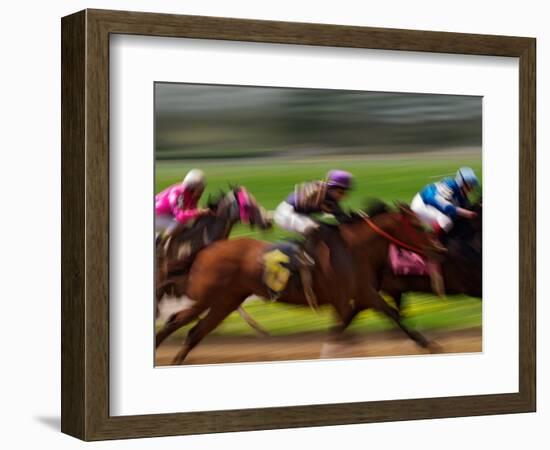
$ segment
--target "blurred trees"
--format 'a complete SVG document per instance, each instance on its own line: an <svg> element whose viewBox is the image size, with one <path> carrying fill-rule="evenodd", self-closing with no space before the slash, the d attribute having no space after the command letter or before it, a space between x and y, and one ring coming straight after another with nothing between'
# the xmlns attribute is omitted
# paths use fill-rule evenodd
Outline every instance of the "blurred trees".
<svg viewBox="0 0 550 450"><path fill-rule="evenodd" d="M470 146L481 147L481 97L426 94L393 93L334 90L222 86L159 83L155 85L156 157L160 159L239 157L318 154L412 152Z"/></svg>

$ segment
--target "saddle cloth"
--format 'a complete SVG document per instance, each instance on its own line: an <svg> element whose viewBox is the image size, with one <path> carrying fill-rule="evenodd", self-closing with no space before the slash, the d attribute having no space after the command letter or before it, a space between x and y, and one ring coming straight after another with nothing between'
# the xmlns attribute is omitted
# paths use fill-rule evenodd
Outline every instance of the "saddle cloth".
<svg viewBox="0 0 550 450"><path fill-rule="evenodd" d="M429 274L426 261L419 255L410 251L400 248L393 244L390 244L388 257L391 269L395 275L413 275L420 276Z"/></svg>
<svg viewBox="0 0 550 450"><path fill-rule="evenodd" d="M299 244L289 241L280 241L268 247L262 256L263 272L263 280L272 298L276 298L285 290L292 275L298 272L299 258L301 250Z"/></svg>

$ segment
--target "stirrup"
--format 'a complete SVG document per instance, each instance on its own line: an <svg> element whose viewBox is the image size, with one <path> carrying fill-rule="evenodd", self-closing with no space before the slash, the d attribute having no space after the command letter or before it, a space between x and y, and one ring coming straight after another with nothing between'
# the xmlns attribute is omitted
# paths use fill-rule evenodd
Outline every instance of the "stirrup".
<svg viewBox="0 0 550 450"><path fill-rule="evenodd" d="M166 235L164 235L161 237L161 241L165 254L168 254L168 250L169 250L172 239L172 235L170 234Z"/></svg>
<svg viewBox="0 0 550 450"><path fill-rule="evenodd" d="M191 246L190 242L186 241L186 242L182 243L178 246L177 251L176 258L177 260L186 258L190 256L191 254Z"/></svg>
<svg viewBox="0 0 550 450"><path fill-rule="evenodd" d="M302 254L304 262L308 267L311 267L315 265L315 261L314 259L307 251L303 250Z"/></svg>

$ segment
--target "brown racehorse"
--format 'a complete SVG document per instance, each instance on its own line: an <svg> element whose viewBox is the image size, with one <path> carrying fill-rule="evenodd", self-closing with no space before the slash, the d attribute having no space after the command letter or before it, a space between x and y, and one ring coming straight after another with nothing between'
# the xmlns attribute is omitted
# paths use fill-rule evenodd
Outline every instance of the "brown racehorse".
<svg viewBox="0 0 550 450"><path fill-rule="evenodd" d="M228 237L234 225L239 222L263 229L268 229L272 227L272 219L265 209L259 205L255 199L244 187L234 186L227 192L220 192L219 198L209 198L207 205L211 213L198 218L192 227L182 226L173 232L173 236L168 243L158 242L156 250L156 297L157 307L164 294L182 295L180 287L183 278L199 251L214 242ZM175 272L178 276L180 283L174 283L173 276ZM181 251L185 250L184 256Z"/></svg>
<svg viewBox="0 0 550 450"><path fill-rule="evenodd" d="M381 272L386 264L389 243L387 235L431 257L442 250L424 230L413 212L404 206L399 211L381 214L371 219L369 225L363 216L353 215L348 223L335 227L322 227L322 239L316 247L316 263L313 270L313 288L319 305L332 304L340 323L332 330L333 336L338 336L344 331L358 312L372 307L386 314L412 339L425 348L431 344L418 332L410 330L401 323L398 313L386 303L380 295ZM208 311L189 332L173 363L181 364L189 352L248 297L254 295L267 298L268 293L263 281L262 255L271 247L271 243L243 238L216 242L198 254L188 274L186 292L192 303L189 307L172 315L156 336L157 347L174 331L198 318L203 312ZM286 290L276 301L308 306L308 302L299 283L293 277ZM382 231L386 236L381 235L375 228Z"/></svg>
<svg viewBox="0 0 550 450"><path fill-rule="evenodd" d="M443 242L447 250L442 262L441 267L445 288L445 293L450 295L461 294L481 298L482 294L482 208L480 203L471 208L478 215L473 219L457 218L455 224ZM401 310L403 294L409 292L433 292L432 284L428 276L395 275L389 266L384 270L381 290L392 297L398 309Z"/></svg>

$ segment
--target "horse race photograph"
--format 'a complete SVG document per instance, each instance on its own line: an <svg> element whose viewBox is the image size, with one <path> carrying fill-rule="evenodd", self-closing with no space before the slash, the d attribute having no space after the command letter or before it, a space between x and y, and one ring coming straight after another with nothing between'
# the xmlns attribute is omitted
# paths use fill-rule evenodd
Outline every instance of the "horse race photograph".
<svg viewBox="0 0 550 450"><path fill-rule="evenodd" d="M156 336L155 366L192 365L403 356L482 352L482 97L478 96L155 82L154 95L155 186L151 196L155 225L155 286L152 314Z"/></svg>

